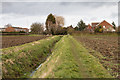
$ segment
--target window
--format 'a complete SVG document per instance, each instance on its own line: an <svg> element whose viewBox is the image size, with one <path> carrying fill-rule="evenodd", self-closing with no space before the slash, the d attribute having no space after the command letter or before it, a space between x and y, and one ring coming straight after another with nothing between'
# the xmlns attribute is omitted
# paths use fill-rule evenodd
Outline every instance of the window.
<svg viewBox="0 0 120 80"><path fill-rule="evenodd" d="M105 28L105 26L102 27Z"/></svg>

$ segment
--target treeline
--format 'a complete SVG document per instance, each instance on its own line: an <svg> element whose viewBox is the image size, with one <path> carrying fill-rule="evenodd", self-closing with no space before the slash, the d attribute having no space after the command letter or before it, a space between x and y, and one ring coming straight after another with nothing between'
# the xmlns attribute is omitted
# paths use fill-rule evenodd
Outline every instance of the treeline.
<svg viewBox="0 0 120 80"><path fill-rule="evenodd" d="M71 34L75 32L75 31L86 32L84 31L88 32L90 31L87 31L87 29L88 25L85 24L83 20L80 20L77 25L77 26L73 28L73 26L72 25L64 27L63 27L65 22L64 21L64 17L60 16L52 15L54 14L49 14L47 17L45 24L45 25L42 23L38 22L32 23L32 25L30 27L30 32L28 33L35 34L39 34L48 35L46 34L53 35L62 35ZM91 30L94 32L98 32L99 33L103 32L103 27L99 26L94 29ZM12 33L26 33L23 31L19 31L21 32L9 32ZM112 24L114 29L116 29L116 26L114 22ZM4 33L8 33L6 32L1 32ZM119 32L119 27L118 30ZM10 24L9 26L11 26Z"/></svg>
<svg viewBox="0 0 120 80"><path fill-rule="evenodd" d="M64 18L62 16L58 16L51 14L50 13L47 17L45 24L45 25L42 23L36 22L32 24L30 30L32 31L29 33L36 34L43 34L47 35L45 34L54 35L62 35L71 34L75 31L80 31L84 30L87 26L86 25L83 21L82 19L80 22L79 21L76 27L74 28L73 29L72 25L66 27L62 27L64 26Z"/></svg>
<svg viewBox="0 0 120 80"><path fill-rule="evenodd" d="M47 35L45 34L54 35L63 35L67 34L67 28L63 27L64 25L64 18L62 16L58 16L51 14L50 13L47 17L45 24L45 27L43 23L36 22L32 24L30 30L31 28L31 33L34 34L44 34Z"/></svg>

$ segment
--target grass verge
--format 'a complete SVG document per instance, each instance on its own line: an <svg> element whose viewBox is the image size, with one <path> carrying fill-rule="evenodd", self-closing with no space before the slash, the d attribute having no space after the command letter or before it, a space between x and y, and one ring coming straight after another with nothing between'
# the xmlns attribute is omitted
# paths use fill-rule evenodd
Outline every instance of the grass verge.
<svg viewBox="0 0 120 80"><path fill-rule="evenodd" d="M3 78L25 78L29 77L29 75L37 66L38 68L38 65L45 61L47 57L51 54L51 50L54 44L61 39L61 36L52 36L54 37L49 37L49 38L33 42L18 46L6 48L5 49L1 49L2 53L2 66Z"/></svg>

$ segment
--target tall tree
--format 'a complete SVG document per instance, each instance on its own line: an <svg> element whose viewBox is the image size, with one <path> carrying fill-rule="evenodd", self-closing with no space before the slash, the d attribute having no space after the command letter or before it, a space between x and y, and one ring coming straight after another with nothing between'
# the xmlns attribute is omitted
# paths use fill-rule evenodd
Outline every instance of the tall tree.
<svg viewBox="0 0 120 80"><path fill-rule="evenodd" d="M42 34L44 30L44 25L42 23L38 23L36 22L32 24L30 30L31 28L31 33L36 34Z"/></svg>
<svg viewBox="0 0 120 80"><path fill-rule="evenodd" d="M86 27L86 25L83 21L82 19L80 22L78 22L77 26L80 31L84 30Z"/></svg>
<svg viewBox="0 0 120 80"><path fill-rule="evenodd" d="M55 15L49 14L46 20L46 29L49 34L52 34L53 32L53 28L55 27L56 21L54 16Z"/></svg>
<svg viewBox="0 0 120 80"><path fill-rule="evenodd" d="M114 22L112 22L113 28L116 29L116 26Z"/></svg>

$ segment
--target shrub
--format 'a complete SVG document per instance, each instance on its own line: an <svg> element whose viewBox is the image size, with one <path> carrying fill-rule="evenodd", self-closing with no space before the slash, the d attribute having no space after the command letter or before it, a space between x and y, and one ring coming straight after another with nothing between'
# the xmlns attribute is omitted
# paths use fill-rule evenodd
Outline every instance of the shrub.
<svg viewBox="0 0 120 80"><path fill-rule="evenodd" d="M18 33L27 33L25 31L21 31Z"/></svg>
<svg viewBox="0 0 120 80"><path fill-rule="evenodd" d="M94 29L96 30L93 31L101 33L103 32L103 30L102 26L100 26Z"/></svg>

